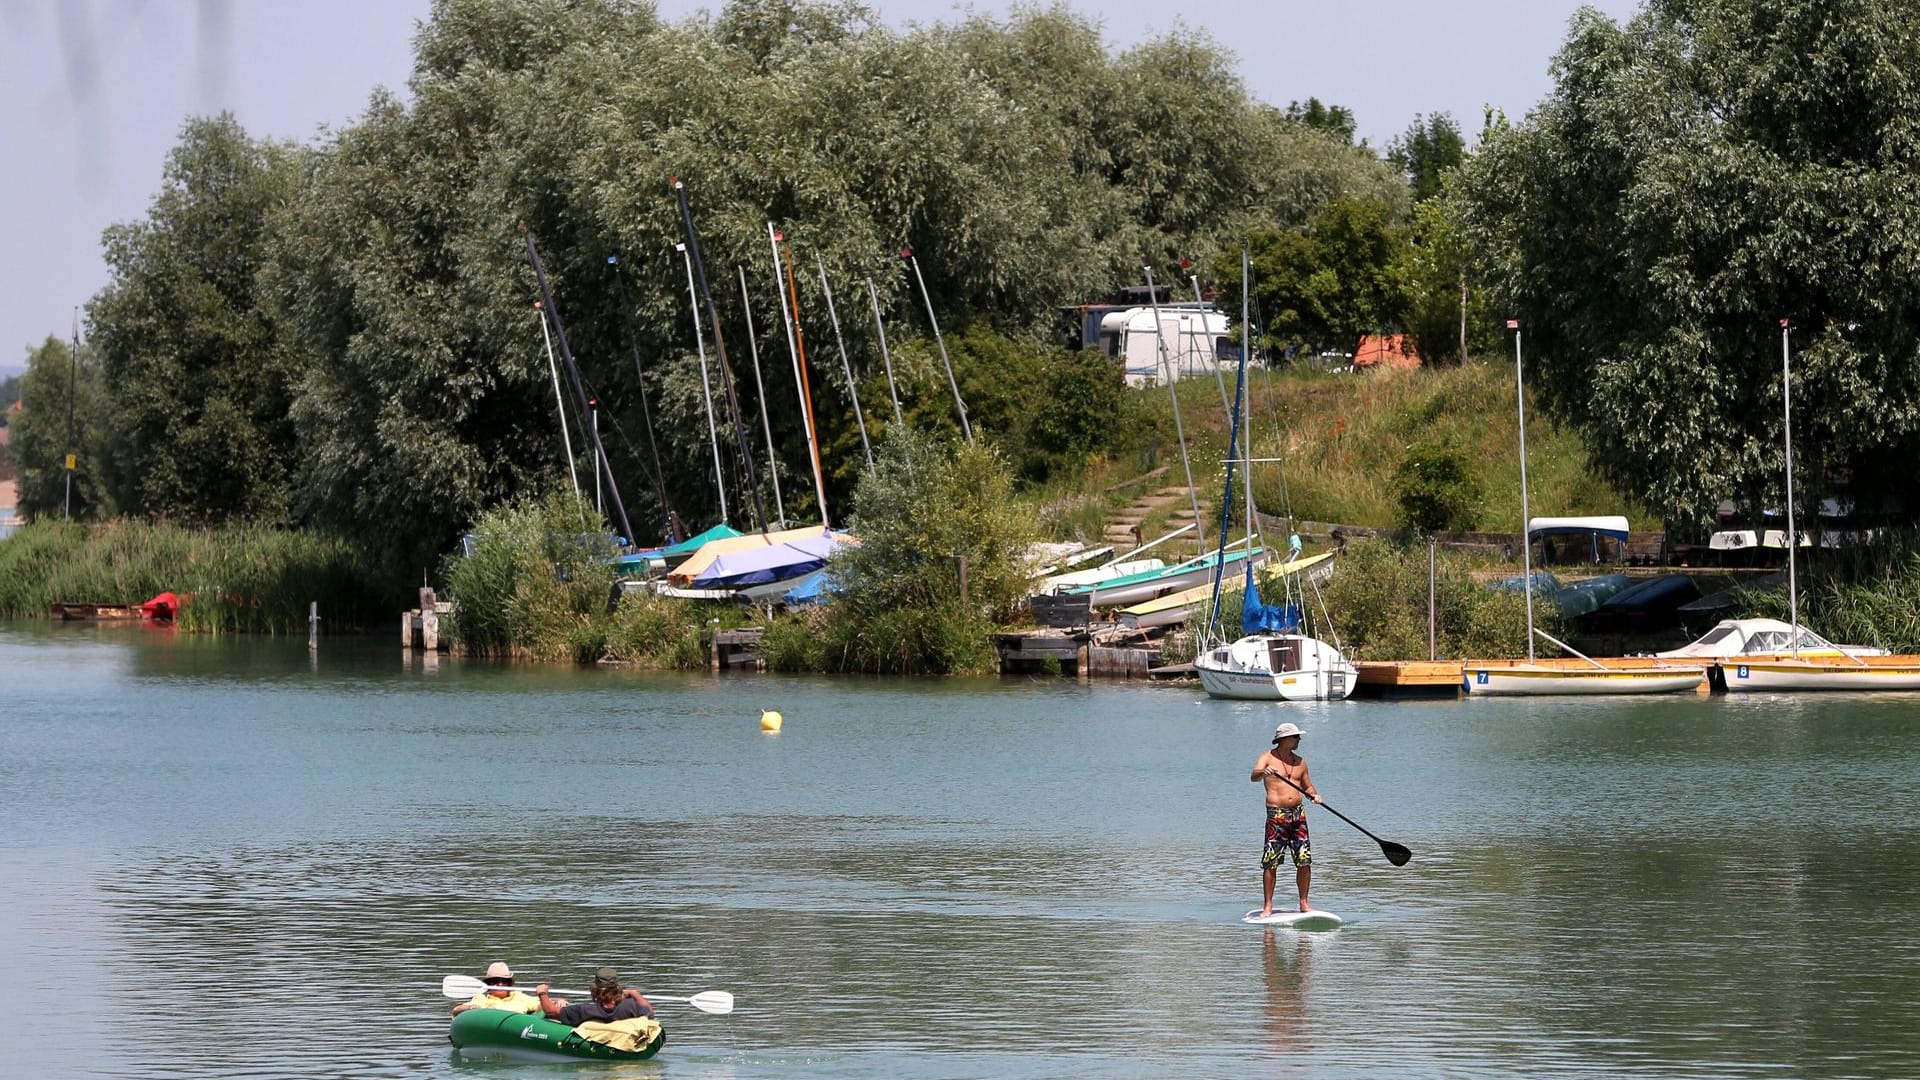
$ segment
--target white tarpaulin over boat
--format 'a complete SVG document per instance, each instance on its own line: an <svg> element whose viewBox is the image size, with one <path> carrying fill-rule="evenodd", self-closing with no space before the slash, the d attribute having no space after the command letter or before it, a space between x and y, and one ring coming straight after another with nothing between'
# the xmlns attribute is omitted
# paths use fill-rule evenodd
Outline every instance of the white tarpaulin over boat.
<svg viewBox="0 0 1920 1080"><path fill-rule="evenodd" d="M1628 538L1629 524L1626 516L1612 515L1608 516L1563 517L1534 517L1529 520L1529 538L1560 535L1583 535L1594 534L1612 537L1623 542Z"/></svg>

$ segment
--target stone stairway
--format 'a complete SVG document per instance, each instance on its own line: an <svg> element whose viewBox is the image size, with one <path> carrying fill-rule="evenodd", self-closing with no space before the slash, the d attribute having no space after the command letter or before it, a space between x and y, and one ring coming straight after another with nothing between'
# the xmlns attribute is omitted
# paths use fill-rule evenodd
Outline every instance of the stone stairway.
<svg viewBox="0 0 1920 1080"><path fill-rule="evenodd" d="M1166 533L1193 523L1192 501L1185 486L1165 486L1139 495L1126 507L1108 519L1103 530L1103 542L1113 545L1118 551L1124 552L1157 537L1144 535L1141 528L1143 523L1160 512L1166 511L1167 524ZM1203 501L1202 512L1206 509Z"/></svg>

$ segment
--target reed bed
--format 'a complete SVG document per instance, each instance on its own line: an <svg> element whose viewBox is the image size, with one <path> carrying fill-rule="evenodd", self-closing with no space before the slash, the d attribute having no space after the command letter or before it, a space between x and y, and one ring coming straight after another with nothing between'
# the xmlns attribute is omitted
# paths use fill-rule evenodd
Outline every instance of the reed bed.
<svg viewBox="0 0 1920 1080"><path fill-rule="evenodd" d="M245 525L196 530L166 523L120 520L103 523L40 522L25 527L0 546L0 617L44 616L55 603L138 604L165 590L178 594L183 602L177 625L186 630L210 633L300 634L306 631L310 603L318 602L328 632L351 631L380 623L391 614L397 589L347 540L323 534Z"/></svg>

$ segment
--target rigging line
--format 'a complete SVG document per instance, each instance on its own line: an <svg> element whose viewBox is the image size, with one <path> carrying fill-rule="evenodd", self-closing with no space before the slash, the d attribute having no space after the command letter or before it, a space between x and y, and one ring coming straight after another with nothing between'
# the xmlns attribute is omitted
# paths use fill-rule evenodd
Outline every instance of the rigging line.
<svg viewBox="0 0 1920 1080"><path fill-rule="evenodd" d="M552 319L554 333L558 340L561 356L565 361L571 383L576 394L576 405L583 416L587 408L586 397L576 360L572 353L562 320L553 301L552 289L539 257L533 235L522 222L520 227L525 241L528 255L540 287L546 315ZM629 521L618 484L611 472L611 466L596 432L593 436L596 452L596 467L603 472L617 512L623 536L630 540L634 534Z"/></svg>
<svg viewBox="0 0 1920 1080"><path fill-rule="evenodd" d="M706 418L709 430L719 502L721 524L727 524L729 517L719 437L713 410L710 380L704 345L704 333L695 286L690 254L685 243L675 244L676 250L683 255L692 317L695 326Z"/></svg>
<svg viewBox="0 0 1920 1080"><path fill-rule="evenodd" d="M699 283L700 294L704 300L715 338L716 354L740 460L745 472L757 524L763 533L768 526L757 475L729 363L721 324L708 282L702 253L683 181L676 177L672 181L679 203L686 229L687 238Z"/></svg>
<svg viewBox="0 0 1920 1080"><path fill-rule="evenodd" d="M744 264L737 264L745 322L750 348L750 353L769 460L769 473L776 505L776 513L779 525L784 528L786 521L782 493L778 476L778 466L767 406L766 393L757 351L757 340L754 328L750 297Z"/></svg>
<svg viewBox="0 0 1920 1080"><path fill-rule="evenodd" d="M857 385L845 347L830 286L822 256L816 250L816 262L839 354L843 367L867 465L871 469L875 463L857 391Z"/></svg>
<svg viewBox="0 0 1920 1080"><path fill-rule="evenodd" d="M558 368L553 352L552 339L543 305L536 301L535 309L540 322L552 379L561 431L566 454L572 488L577 503L580 497L580 491L575 463L559 379Z"/></svg>
<svg viewBox="0 0 1920 1080"><path fill-rule="evenodd" d="M787 291L780 281L782 266L780 245L784 240L784 233L776 231L770 220L767 226L774 271L773 277L794 377L808 449L808 458L814 480L818 511L823 526L829 525L829 520L823 474L805 370L801 328L798 321L797 289L790 308ZM787 278L791 281L790 260Z"/></svg>
<svg viewBox="0 0 1920 1080"><path fill-rule="evenodd" d="M668 498L645 383L645 373L633 324L635 318L630 286L620 271L621 267L617 255L609 254L608 261L615 275L617 301L621 304L623 332L632 354L651 463L638 461L653 487L662 510L672 519L672 507ZM630 452L638 459L637 451L614 417L615 428L629 444ZM669 540L676 543L679 539L669 527Z"/></svg>
<svg viewBox="0 0 1920 1080"><path fill-rule="evenodd" d="M1178 400L1177 375L1172 368L1166 347L1155 285L1149 260L1143 259L1142 264L1147 281L1155 325L1155 334L1161 365L1166 368L1173 414L1196 526L1202 519L1192 473ZM1204 551L1204 529L1196 527L1196 534L1199 550Z"/></svg>

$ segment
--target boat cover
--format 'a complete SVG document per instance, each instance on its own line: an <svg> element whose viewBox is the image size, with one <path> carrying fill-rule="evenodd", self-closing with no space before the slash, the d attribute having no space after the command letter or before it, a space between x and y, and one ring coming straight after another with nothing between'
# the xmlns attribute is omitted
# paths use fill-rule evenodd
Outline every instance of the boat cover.
<svg viewBox="0 0 1920 1080"><path fill-rule="evenodd" d="M820 536L804 537L774 545L719 555L710 561L704 571L689 581L693 588L722 588L752 585L801 577L822 568L828 557L844 541L838 536L828 533Z"/></svg>
<svg viewBox="0 0 1920 1080"><path fill-rule="evenodd" d="M1301 612L1298 607L1284 604L1276 605L1263 603L1259 595L1251 562L1246 569L1241 621L1243 634L1250 635L1265 633L1292 633L1301 623Z"/></svg>
<svg viewBox="0 0 1920 1080"><path fill-rule="evenodd" d="M826 527L818 525L763 533L751 533L716 539L703 545L670 573L669 577L675 585L686 586L706 573L714 560L722 556L760 548L768 548L796 540L826 535L829 531ZM806 571L800 571L790 576L798 576Z"/></svg>

